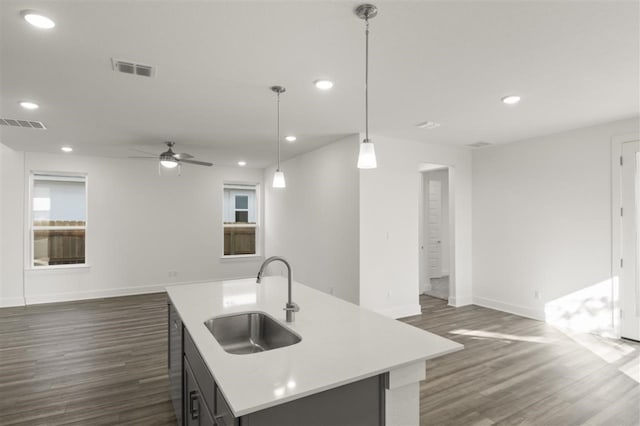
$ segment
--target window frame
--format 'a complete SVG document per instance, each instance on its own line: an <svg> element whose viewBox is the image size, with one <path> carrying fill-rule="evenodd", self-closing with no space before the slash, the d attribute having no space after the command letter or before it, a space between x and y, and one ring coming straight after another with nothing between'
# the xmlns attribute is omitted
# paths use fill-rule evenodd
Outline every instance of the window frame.
<svg viewBox="0 0 640 426"><path fill-rule="evenodd" d="M247 214L247 222L245 223L249 223L249 215L250 211L249 206L249 196L244 194L236 194L234 195L233 196L234 200L234 204L233 209L235 218L237 219L237 213L240 212L246 212ZM245 209L239 208L237 206L238 197L242 197L246 198L247 206ZM244 223L242 222L237 222L236 220L236 224L239 223Z"/></svg>
<svg viewBox="0 0 640 426"><path fill-rule="evenodd" d="M221 253L220 260L247 259L252 259L262 257L262 252L261 248L262 240L262 228L261 224L262 220L261 196L261 184L258 182L242 181L223 181L222 200L221 213L222 211L222 220ZM249 189L246 187L252 187L255 192L255 224L247 223L225 224L225 212L226 208L225 197L225 190L230 189L234 189L232 186L239 186L235 189ZM226 255L224 245L225 235L225 228L230 227L255 228L255 254L242 254ZM235 219L235 213L238 209L235 208L235 196L233 196L233 205L231 210ZM240 211L245 211L249 212L249 208L245 209L240 209Z"/></svg>
<svg viewBox="0 0 640 426"><path fill-rule="evenodd" d="M29 179L27 217L29 240L29 246L27 264L27 269L32 271L49 270L81 268L86 268L90 266L88 261L89 257L88 239L89 219L88 209L89 187L88 173L70 172L59 172L35 170L30 170ZM84 204L85 222L84 226L34 226L33 204L34 190L34 181L40 180L61 181L77 181L81 177L84 182ZM84 230L84 245L85 250L84 263L65 264L53 265L35 265L35 231L40 231L42 230Z"/></svg>

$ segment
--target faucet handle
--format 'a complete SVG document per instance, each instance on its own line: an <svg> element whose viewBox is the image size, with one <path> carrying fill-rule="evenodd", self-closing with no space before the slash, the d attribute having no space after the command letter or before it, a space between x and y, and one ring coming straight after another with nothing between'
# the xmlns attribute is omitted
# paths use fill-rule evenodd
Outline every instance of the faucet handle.
<svg viewBox="0 0 640 426"><path fill-rule="evenodd" d="M284 307L283 310L288 311L295 312L299 312L300 310L299 306L295 303L294 302L290 303L286 303L285 309Z"/></svg>
<svg viewBox="0 0 640 426"><path fill-rule="evenodd" d="M290 323L294 321L295 314L293 313L298 312L299 312L300 308L299 307L296 303L290 302L292 303L286 303L284 310L286 311L286 322Z"/></svg>

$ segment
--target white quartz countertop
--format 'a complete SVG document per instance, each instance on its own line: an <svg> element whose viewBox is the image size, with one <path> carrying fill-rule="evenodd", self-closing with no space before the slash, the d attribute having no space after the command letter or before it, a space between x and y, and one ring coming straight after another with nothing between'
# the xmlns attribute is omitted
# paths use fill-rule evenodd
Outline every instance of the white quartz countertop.
<svg viewBox="0 0 640 426"><path fill-rule="evenodd" d="M295 282L293 286L292 298L300 307L293 323L286 323L283 308L287 299L287 283L284 277L264 277L261 284L256 284L254 279L246 279L167 287L167 292L225 398L236 416L240 416L322 391L370 377L393 369L462 349L462 345L428 332L381 315ZM211 317L247 311L264 311L302 337L302 341L294 345L254 354L230 354L224 351L203 323Z"/></svg>

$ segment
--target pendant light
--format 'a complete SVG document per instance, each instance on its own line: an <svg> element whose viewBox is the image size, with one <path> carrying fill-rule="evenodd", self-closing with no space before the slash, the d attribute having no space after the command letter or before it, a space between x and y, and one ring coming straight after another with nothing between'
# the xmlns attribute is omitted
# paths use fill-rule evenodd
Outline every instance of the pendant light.
<svg viewBox="0 0 640 426"><path fill-rule="evenodd" d="M274 174L273 183L273 188L286 188L285 178L283 173L280 169L280 94L285 92L287 90L281 86L272 86L271 90L277 94L277 168Z"/></svg>
<svg viewBox="0 0 640 426"><path fill-rule="evenodd" d="M374 146L373 142L369 139L368 124L368 76L369 42L369 19L376 16L378 12L377 7L371 4L362 4L355 9L355 14L360 18L365 20L365 105L365 139L361 142L358 160L357 167L361 169L369 169L376 168L377 164Z"/></svg>

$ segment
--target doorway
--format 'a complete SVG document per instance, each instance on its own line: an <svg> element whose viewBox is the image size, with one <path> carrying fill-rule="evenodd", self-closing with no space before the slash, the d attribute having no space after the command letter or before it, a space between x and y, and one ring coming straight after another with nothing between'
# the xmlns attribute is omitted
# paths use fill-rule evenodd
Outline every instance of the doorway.
<svg viewBox="0 0 640 426"><path fill-rule="evenodd" d="M620 191L621 199L621 254L619 295L620 317L620 337L640 341L640 201L640 140L622 143Z"/></svg>
<svg viewBox="0 0 640 426"><path fill-rule="evenodd" d="M433 164L423 168L421 172L422 191L421 202L422 209L420 247L420 289L422 294L446 300L450 298L452 285L450 260L452 243L450 197L450 176L449 167L442 165Z"/></svg>

